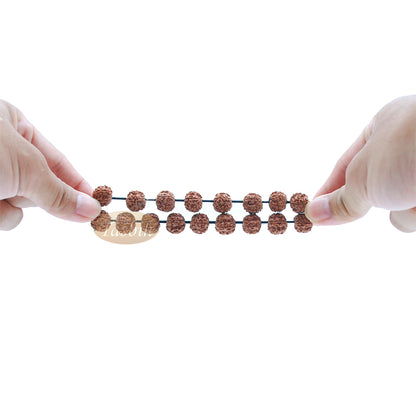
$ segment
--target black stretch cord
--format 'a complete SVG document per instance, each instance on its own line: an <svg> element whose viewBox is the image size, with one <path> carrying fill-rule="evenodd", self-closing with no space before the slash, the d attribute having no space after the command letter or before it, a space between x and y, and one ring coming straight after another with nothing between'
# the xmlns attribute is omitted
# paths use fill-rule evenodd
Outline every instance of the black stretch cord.
<svg viewBox="0 0 416 416"><path fill-rule="evenodd" d="M166 220L160 220L159 223L164 224L168 223L167 222ZM243 224L243 221L235 221L236 224ZM216 224L216 221L209 221L209 224ZM261 224L268 224L268 221L261 221ZM294 223L294 221L292 220L287 220L287 223ZM143 221L139 220L134 221L137 223L141 223ZM190 224L192 222L190 221L185 221L186 224ZM111 219L111 222L116 222L116 220L115 219Z"/></svg>
<svg viewBox="0 0 416 416"><path fill-rule="evenodd" d="M112 197L113 200L124 200L124 201L128 198L124 197ZM213 200L204 200L203 198L202 202L205 203L212 203L215 201ZM241 200L233 200L230 202L235 203L242 203L245 201ZM145 200L150 202L154 202L157 200L155 199L147 199L147 197ZM175 202L183 202L186 200L182 199L175 199ZM165 224L168 222L165 220L160 220L159 223L161 224ZM294 220L287 220L286 222L289 224L294 223ZM235 221L236 224L243 224L243 221ZM209 221L209 224L216 224L216 221ZM261 224L268 224L268 221L261 221ZM263 204L267 204L271 201L262 201ZM189 224L192 222L190 221L185 221L185 224ZM136 223L141 223L141 220L136 220ZM111 222L115 222L116 220L111 218ZM285 202L288 204L291 202L289 200Z"/></svg>
<svg viewBox="0 0 416 416"><path fill-rule="evenodd" d="M124 197L112 197L113 200L125 200L128 198ZM233 200L230 202L235 203L242 203L245 201L241 200ZM213 200L204 200L203 198L202 202L208 203L212 203L215 201ZM155 199L144 199L147 201L151 202L155 202L157 200ZM183 202L186 200L182 199L175 199L176 202ZM262 203L267 204L271 201L262 201ZM287 204L291 202L290 201L286 201Z"/></svg>

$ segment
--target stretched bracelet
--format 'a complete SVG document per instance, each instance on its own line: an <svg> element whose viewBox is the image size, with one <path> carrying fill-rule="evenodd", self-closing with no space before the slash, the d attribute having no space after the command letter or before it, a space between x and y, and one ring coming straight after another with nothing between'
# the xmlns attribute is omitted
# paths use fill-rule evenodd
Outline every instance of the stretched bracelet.
<svg viewBox="0 0 416 416"><path fill-rule="evenodd" d="M167 231L173 234L178 234L184 231L188 223L192 231L197 234L204 234L208 229L210 224L215 224L215 230L221 235L228 235L233 233L240 223L245 233L254 234L259 232L263 224L267 224L269 232L275 235L283 234L287 229L289 224L293 223L296 231L300 233L309 233L313 226L304 213L308 198L304 193L294 193L289 201L284 193L276 191L271 193L267 201L263 201L260 195L255 193L248 193L243 200L233 200L228 193L217 193L212 200L203 199L199 193L194 191L188 192L183 199L176 199L173 193L169 191L161 191L156 198L146 198L143 192L135 190L128 193L127 197L114 197L111 188L105 185L96 187L93 193L93 198L97 199L103 208L108 205L114 200L124 200L128 211L117 212L115 217L104 210L90 224L99 237L113 227L113 237L132 235L136 235L138 231L143 236L152 236L158 232L161 224L166 224ZM194 214L188 222L180 212L170 213L165 220L160 220L156 213L142 213L148 202L155 202L158 210L166 213L173 211L178 202L183 203L186 210ZM236 220L229 212L234 204L242 204L248 214L241 220ZM214 210L219 213L215 220L210 220L205 213L200 212L204 203L212 204ZM263 204L267 204L272 212L267 221L262 221L258 214L263 208ZM293 220L289 220L281 213L286 207L288 203L295 214Z"/></svg>

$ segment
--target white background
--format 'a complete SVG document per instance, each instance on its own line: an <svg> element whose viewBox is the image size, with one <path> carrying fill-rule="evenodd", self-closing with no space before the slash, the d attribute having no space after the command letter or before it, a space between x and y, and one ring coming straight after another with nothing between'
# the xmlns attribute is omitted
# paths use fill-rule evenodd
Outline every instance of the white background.
<svg viewBox="0 0 416 416"><path fill-rule="evenodd" d="M97 239L89 225L61 221L33 207L16 230L0 233L0 415L181 415L414 415L416 411L416 287L414 266L415 236L401 233L389 225L388 212L374 208L365 218L348 225L313 229L308 235L297 234L291 226L283 236L273 236L264 228L258 235L246 235L240 227L232 236L221 236L212 228L204 235L196 235L187 228L181 235L171 235L163 228L155 239L142 245L116 246ZM236 200L253 191L267 199L271 191L303 192L313 197L343 152L382 106L398 96L415 93L416 78L415 51L416 25L410 1L147 1L0 1L0 97L18 106L43 134L61 150L93 186L110 185L118 197L138 188L150 199L162 190L171 190L179 199L192 189L209 199L219 192L228 192ZM112 203L111 210L123 209L123 204ZM261 214L266 220L270 212L266 207Z"/></svg>

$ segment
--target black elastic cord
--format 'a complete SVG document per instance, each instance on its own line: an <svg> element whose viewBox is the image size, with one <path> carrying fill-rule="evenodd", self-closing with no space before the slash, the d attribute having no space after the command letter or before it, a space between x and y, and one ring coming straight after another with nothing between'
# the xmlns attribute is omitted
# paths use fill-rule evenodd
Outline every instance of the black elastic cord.
<svg viewBox="0 0 416 416"><path fill-rule="evenodd" d="M165 220L160 220L159 223L161 224L165 224L168 222ZM243 221L235 221L236 224L243 224ZM216 221L209 221L209 224L216 224ZM268 221L261 221L261 224L268 224ZM294 221L292 220L288 220L285 222L290 223L294 223ZM185 220L186 225L191 223L191 221ZM137 223L141 223L143 221L139 220L134 221ZM116 219L111 219L111 222L116 222Z"/></svg>
<svg viewBox="0 0 416 416"><path fill-rule="evenodd" d="M125 200L128 198L124 197L112 197L113 200ZM232 203L242 203L245 201L241 200L231 200ZM203 198L202 202L205 203L212 203L215 201L213 200L204 200ZM157 200L155 199L147 199L147 197L145 200L150 202L154 202ZM175 199L175 202L183 202L186 200L182 199ZM271 201L262 201L263 204L267 204ZM288 204L290 203L289 199L287 202L286 200L286 204Z"/></svg>

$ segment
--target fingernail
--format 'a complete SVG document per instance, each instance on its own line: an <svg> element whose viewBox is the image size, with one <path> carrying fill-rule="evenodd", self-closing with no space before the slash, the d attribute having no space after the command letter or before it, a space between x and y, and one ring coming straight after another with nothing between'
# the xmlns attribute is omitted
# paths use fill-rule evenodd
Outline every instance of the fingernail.
<svg viewBox="0 0 416 416"><path fill-rule="evenodd" d="M307 216L312 222L317 223L330 219L332 215L330 210L329 199L327 196L321 196L314 200L313 200L308 204L305 212Z"/></svg>
<svg viewBox="0 0 416 416"><path fill-rule="evenodd" d="M85 194L80 193L77 198L76 214L93 219L97 217L101 211L101 207L98 201Z"/></svg>

